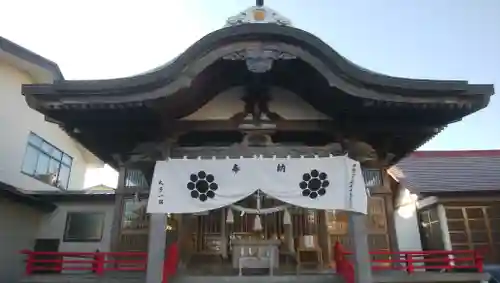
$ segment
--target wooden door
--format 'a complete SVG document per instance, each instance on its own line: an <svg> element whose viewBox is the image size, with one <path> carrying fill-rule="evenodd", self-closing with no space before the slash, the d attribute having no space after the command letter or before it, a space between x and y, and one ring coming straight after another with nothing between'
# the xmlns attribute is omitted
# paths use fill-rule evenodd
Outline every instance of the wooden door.
<svg viewBox="0 0 500 283"><path fill-rule="evenodd" d="M371 251L383 251L390 250L388 231L386 205L384 197L373 196L368 199L368 215L367 219L368 243ZM353 243L352 243L351 238L348 233L348 213L340 211L329 211L327 214L327 227L330 238L330 244L333 248L335 242L339 241L346 249L350 249Z"/></svg>
<svg viewBox="0 0 500 283"><path fill-rule="evenodd" d="M491 250L495 252L492 261L493 263L498 264L500 263L500 202L497 202L487 208L486 212L486 216L488 220L487 224L491 232L490 235L491 240L492 248Z"/></svg>
<svg viewBox="0 0 500 283"><path fill-rule="evenodd" d="M118 251L138 251L147 252L148 248L149 232L149 215L146 211L147 203L147 199L138 201L131 199L125 199L122 212L122 221L120 229L120 236L119 240Z"/></svg>

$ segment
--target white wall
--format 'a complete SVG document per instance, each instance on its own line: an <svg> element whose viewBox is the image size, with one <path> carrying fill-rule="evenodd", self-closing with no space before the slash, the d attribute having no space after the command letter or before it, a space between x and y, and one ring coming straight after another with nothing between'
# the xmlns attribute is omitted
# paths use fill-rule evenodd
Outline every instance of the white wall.
<svg viewBox="0 0 500 283"><path fill-rule="evenodd" d="M277 87L273 87L270 92L271 99L269 103L269 109L287 119L295 120L299 119L310 120L325 120L329 119L326 115L322 114L309 104L303 100L300 96L285 89ZM243 111L244 107L244 103L241 98L244 96L243 87L233 87L219 94L214 98L192 114L182 119L185 120L195 120L228 119L237 113Z"/></svg>
<svg viewBox="0 0 500 283"><path fill-rule="evenodd" d="M0 282L18 282L18 279L24 274L25 266L23 261L25 257L18 252L25 249L31 250L34 246L36 233L42 218L42 213L25 205L12 202L6 199L0 198Z"/></svg>
<svg viewBox="0 0 500 283"><path fill-rule="evenodd" d="M0 131L2 134L0 140L0 181L4 182L19 188L26 190L57 190L57 189L31 177L21 173L21 169L25 151L28 135L32 131L73 158L73 164L68 189L82 189L87 165L81 152L74 141L63 131L57 125L46 122L43 115L29 108L21 91L22 84L34 83L28 75L28 74L0 61Z"/></svg>
<svg viewBox="0 0 500 283"><path fill-rule="evenodd" d="M417 200L406 188L400 188L399 194L394 215L394 219L397 237L398 246L401 251L422 251L422 249L417 212Z"/></svg>
<svg viewBox="0 0 500 283"><path fill-rule="evenodd" d="M97 249L103 252L109 251L110 249L111 225L112 227L114 203L111 201L108 203L99 202L87 203L77 202L79 203L67 202L57 203L58 208L53 213L44 215L42 218L40 227L37 234L37 238L42 239L60 239L60 244L59 251L64 252L95 252ZM67 213L69 212L100 212L105 213L103 236L100 242L63 242Z"/></svg>

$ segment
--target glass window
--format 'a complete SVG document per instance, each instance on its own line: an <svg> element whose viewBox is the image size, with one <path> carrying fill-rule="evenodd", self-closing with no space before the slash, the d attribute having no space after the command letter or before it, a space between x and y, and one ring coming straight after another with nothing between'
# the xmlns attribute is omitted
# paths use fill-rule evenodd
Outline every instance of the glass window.
<svg viewBox="0 0 500 283"><path fill-rule="evenodd" d="M30 175L34 175L36 171L37 164L38 158L38 153L37 149L29 145L28 145L26 149L22 167L22 172L23 172Z"/></svg>
<svg viewBox="0 0 500 283"><path fill-rule="evenodd" d="M132 199L126 199L124 204L122 222L122 229L127 230L138 230L143 229L148 227L149 220L148 215L146 212L147 204L147 200L141 200L137 201Z"/></svg>
<svg viewBox="0 0 500 283"><path fill-rule="evenodd" d="M61 160L62 158L62 152L58 149L56 149L54 148L51 154L52 157L57 160Z"/></svg>
<svg viewBox="0 0 500 283"><path fill-rule="evenodd" d="M38 160L36 168L36 177L42 177L48 174L48 171L50 159L49 155L41 154L38 156Z"/></svg>
<svg viewBox="0 0 500 283"><path fill-rule="evenodd" d="M58 182L61 184L68 184L69 179L70 175L70 167L66 166L67 165L62 164L60 168L58 178Z"/></svg>
<svg viewBox="0 0 500 283"><path fill-rule="evenodd" d="M43 139L42 139L38 136L34 134L30 134L29 137L28 142L33 145L37 147L41 147L43 142Z"/></svg>
<svg viewBox="0 0 500 283"><path fill-rule="evenodd" d="M50 158L49 162L48 173L57 176L57 174L61 165L60 161L59 161L55 159Z"/></svg>
<svg viewBox="0 0 500 283"><path fill-rule="evenodd" d="M64 237L64 242L83 242L100 241L102 237L104 222L105 214L98 212L69 212L67 215L66 225Z"/></svg>
<svg viewBox="0 0 500 283"><path fill-rule="evenodd" d="M61 189L67 189L68 185L72 163L72 158L43 139L34 133L30 133L21 171L26 174L35 178L45 183Z"/></svg>
<svg viewBox="0 0 500 283"><path fill-rule="evenodd" d="M62 158L62 162L67 165L71 166L72 162L72 158L69 156L65 154L64 154Z"/></svg>
<svg viewBox="0 0 500 283"><path fill-rule="evenodd" d="M48 143L44 141L41 146L41 149L45 152L49 154L52 154L53 149L54 150L53 146L52 146Z"/></svg>

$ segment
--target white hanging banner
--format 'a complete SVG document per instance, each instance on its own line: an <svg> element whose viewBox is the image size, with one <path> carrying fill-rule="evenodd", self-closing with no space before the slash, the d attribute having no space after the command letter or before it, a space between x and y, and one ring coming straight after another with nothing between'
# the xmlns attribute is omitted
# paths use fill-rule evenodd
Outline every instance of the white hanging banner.
<svg viewBox="0 0 500 283"><path fill-rule="evenodd" d="M368 201L369 191L367 188L362 172L361 166L359 162L348 158L346 160L348 170L350 170L349 174L348 172L349 183L347 187L347 205L344 210L363 213L364 214L368 214Z"/></svg>
<svg viewBox="0 0 500 283"><path fill-rule="evenodd" d="M221 159L217 160L185 159L173 159L166 161L158 161L155 167L147 209L147 213L194 213L206 211L223 207L234 203L250 195L256 190L255 185L252 179L254 175L250 174L252 171L250 159ZM247 170L242 170L242 168L247 168Z"/></svg>
<svg viewBox="0 0 500 283"><path fill-rule="evenodd" d="M259 189L270 196L292 205L311 209L342 210L357 212L367 214L367 198L364 181L359 162L355 161L344 156L337 157L285 159L228 159L210 160L190 159L176 159L157 162L153 178L147 211L151 213L195 213L219 208L230 205L250 195Z"/></svg>
<svg viewBox="0 0 500 283"><path fill-rule="evenodd" d="M359 163L345 156L337 156L339 157L315 158L283 159L271 159L261 160L256 173L259 177L261 184L260 189L265 193L284 202L297 206L306 208L330 210L334 209L358 212L366 214L367 208L367 199L364 180L362 174Z"/></svg>

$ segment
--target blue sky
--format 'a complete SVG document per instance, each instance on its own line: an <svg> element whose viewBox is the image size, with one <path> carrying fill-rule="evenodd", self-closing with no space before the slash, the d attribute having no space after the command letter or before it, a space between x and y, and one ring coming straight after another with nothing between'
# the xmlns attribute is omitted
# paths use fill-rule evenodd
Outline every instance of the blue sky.
<svg viewBox="0 0 500 283"><path fill-rule="evenodd" d="M500 0L494 0L343 0L266 0L266 5L292 20L294 26L310 32L321 38L348 59L368 69L395 76L438 79L466 79L473 83L500 83ZM0 34L58 63L67 79L87 79L119 77L133 75L151 69L168 61L206 34L223 26L226 19L254 4L253 0L200 0L124 1L106 0L66 1L47 0L41 1L17 0L3 6L0 21ZM485 149L500 148L500 95L493 97L489 107L451 126L441 134L423 147L423 149Z"/></svg>

